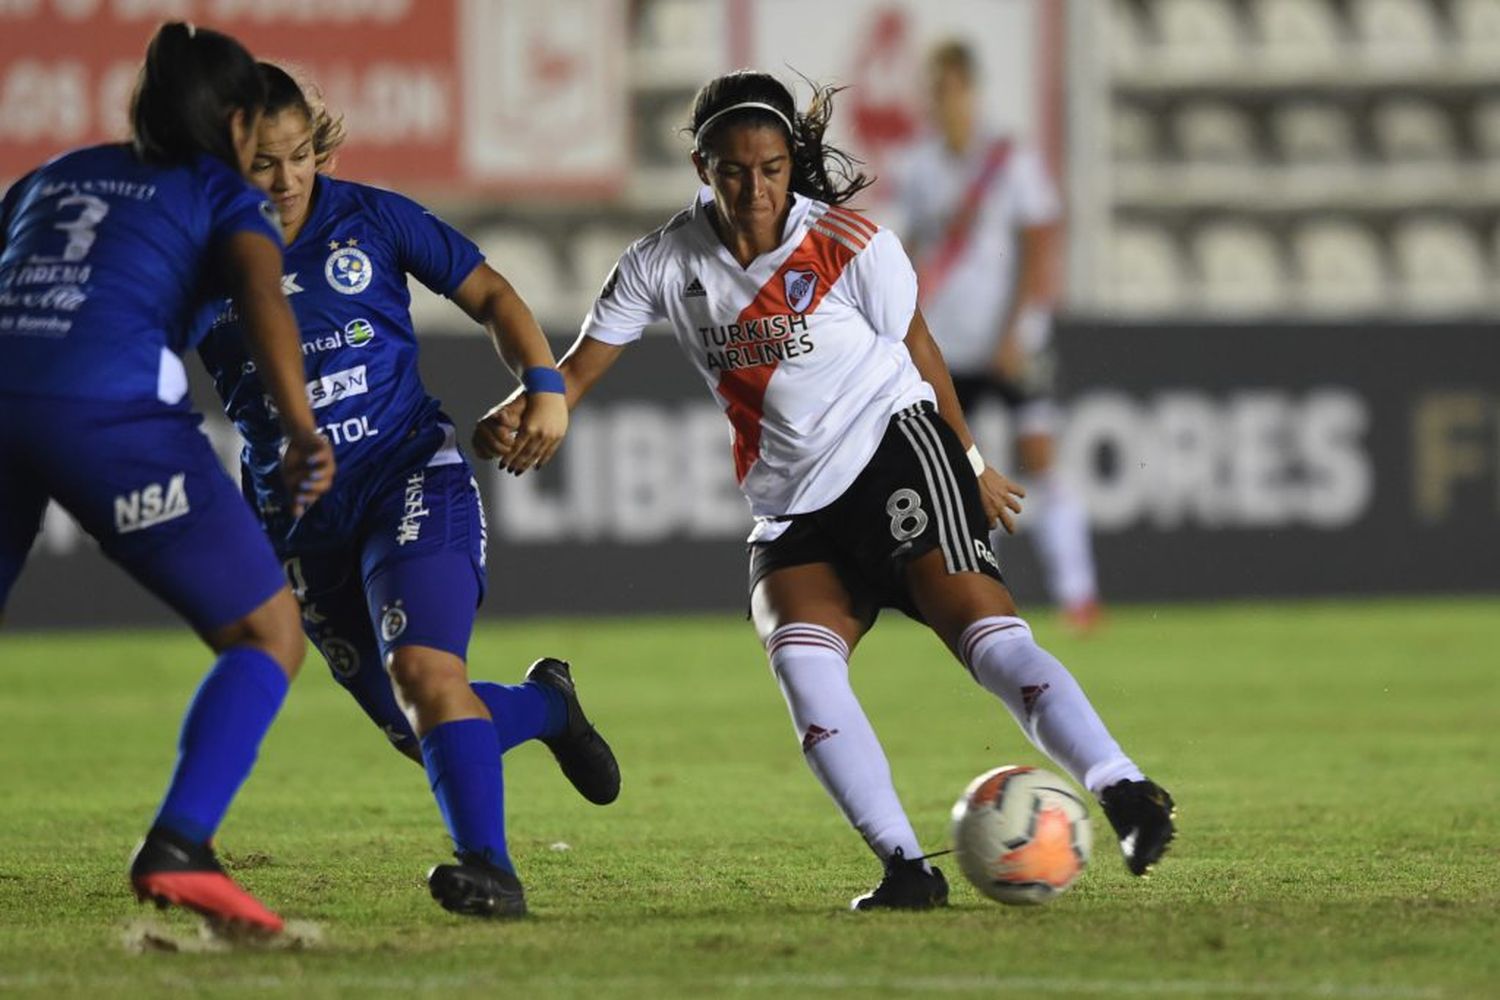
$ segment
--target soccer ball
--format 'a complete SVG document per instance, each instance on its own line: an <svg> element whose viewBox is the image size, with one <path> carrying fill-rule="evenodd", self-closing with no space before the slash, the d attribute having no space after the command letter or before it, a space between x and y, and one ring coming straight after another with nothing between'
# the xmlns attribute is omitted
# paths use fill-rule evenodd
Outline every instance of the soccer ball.
<svg viewBox="0 0 1500 1000"><path fill-rule="evenodd" d="M1091 852L1092 834L1086 806L1065 780L1045 770L1024 766L1007 766L988 771L973 780L953 808L951 833L957 859L966 878L983 894L1006 905L1034 905L1048 902L1067 890L1084 871Z"/></svg>

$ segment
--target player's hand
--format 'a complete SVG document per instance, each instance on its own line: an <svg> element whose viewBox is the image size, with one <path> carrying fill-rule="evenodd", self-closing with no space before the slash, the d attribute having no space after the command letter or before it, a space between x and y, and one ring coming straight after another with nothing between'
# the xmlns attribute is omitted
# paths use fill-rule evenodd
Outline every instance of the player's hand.
<svg viewBox="0 0 1500 1000"><path fill-rule="evenodd" d="M313 429L290 435L282 457L281 470L286 491L292 502L292 515L300 518L314 502L331 488L335 473L334 451L329 441Z"/></svg>
<svg viewBox="0 0 1500 1000"><path fill-rule="evenodd" d="M989 527L993 529L999 523L1008 534L1014 534L1017 515L1022 511L1021 498L1025 497L1025 490L991 467L986 467L979 479L979 485L983 504Z"/></svg>
<svg viewBox="0 0 1500 1000"><path fill-rule="evenodd" d="M521 423L521 415L525 406L525 394L519 394L514 397L493 407L476 424L471 442L476 454L483 459L504 461L511 455L515 438Z"/></svg>
<svg viewBox="0 0 1500 1000"><path fill-rule="evenodd" d="M552 392L528 392L515 401L521 404L517 427L506 451L499 456L501 467L516 475L545 464L558 449L566 433L569 422L569 412L564 394Z"/></svg>

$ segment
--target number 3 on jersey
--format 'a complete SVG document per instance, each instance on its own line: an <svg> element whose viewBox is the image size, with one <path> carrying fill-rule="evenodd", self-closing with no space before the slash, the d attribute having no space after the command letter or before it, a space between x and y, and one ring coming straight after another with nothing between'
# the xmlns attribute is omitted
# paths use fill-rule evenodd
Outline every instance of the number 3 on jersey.
<svg viewBox="0 0 1500 1000"><path fill-rule="evenodd" d="M910 488L901 488L892 493L886 504L886 512L890 517L890 530L894 539L899 542L905 542L922 534L929 522L928 513L922 508L920 494Z"/></svg>
<svg viewBox="0 0 1500 1000"><path fill-rule="evenodd" d="M95 229L109 212L110 205L102 199L91 195L74 193L59 200L58 207L61 211L74 206L81 206L78 216L71 221L54 224L54 228L67 234L67 241L60 255L55 257L33 256L29 263L79 263L86 258L96 239Z"/></svg>

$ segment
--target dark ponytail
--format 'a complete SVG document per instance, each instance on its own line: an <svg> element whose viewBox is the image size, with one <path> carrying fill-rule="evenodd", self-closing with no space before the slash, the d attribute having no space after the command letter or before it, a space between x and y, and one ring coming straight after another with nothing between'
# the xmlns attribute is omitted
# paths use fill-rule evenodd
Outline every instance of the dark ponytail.
<svg viewBox="0 0 1500 1000"><path fill-rule="evenodd" d="M258 64L259 73L267 88L265 113L269 118L288 110L296 111L306 118L311 129L315 162L318 170L325 171L331 166L334 155L345 139L345 131L341 117L335 117L329 112L316 89L305 88L286 70L275 64L263 61Z"/></svg>
<svg viewBox="0 0 1500 1000"><path fill-rule="evenodd" d="M204 153L218 157L239 170L228 119L238 109L252 115L263 109L266 90L252 56L233 37L180 22L163 23L151 40L131 99L130 114L133 147L144 161L163 164L184 162Z"/></svg>
<svg viewBox="0 0 1500 1000"><path fill-rule="evenodd" d="M857 161L844 152L825 143L824 136L833 112L833 97L841 88L812 84L813 96L806 111L798 112L791 92L778 80L766 73L742 70L712 79L698 91L687 131L693 137L696 149L705 156L711 155L712 140L729 124L777 127L787 136L792 156L792 192L834 205L846 203L875 180L857 169ZM769 105L777 112L755 107L739 108L715 118L724 110L747 101Z"/></svg>

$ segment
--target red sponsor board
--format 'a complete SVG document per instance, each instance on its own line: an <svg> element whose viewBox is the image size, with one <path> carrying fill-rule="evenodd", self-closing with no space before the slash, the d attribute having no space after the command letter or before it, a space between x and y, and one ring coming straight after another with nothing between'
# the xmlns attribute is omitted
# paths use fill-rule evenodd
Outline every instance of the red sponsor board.
<svg viewBox="0 0 1500 1000"><path fill-rule="evenodd" d="M557 80L557 68L511 57L536 49L537 29L521 17L527 7L503 0L475 6L451 0L0 0L0 184L67 148L124 138L129 97L148 40L160 21L178 18L231 33L259 57L284 64L320 87L330 107L344 117L350 138L340 155L339 172L359 179L432 191L600 185L607 188L618 179L625 146L623 130L611 137L609 123L619 123L623 102L617 62L592 58L608 41L617 18L578 16L567 23L595 27L568 35L570 65L606 68ZM529 142L512 128L508 157L495 157L496 140L473 126L495 118L489 108L508 94L535 108L541 96L582 108L589 127L572 133L592 137L592 158L577 164L557 163L557 141ZM471 90L496 61L508 63L510 86ZM583 15L608 9L597 0L562 0ZM475 27L500 37L471 38Z"/></svg>

